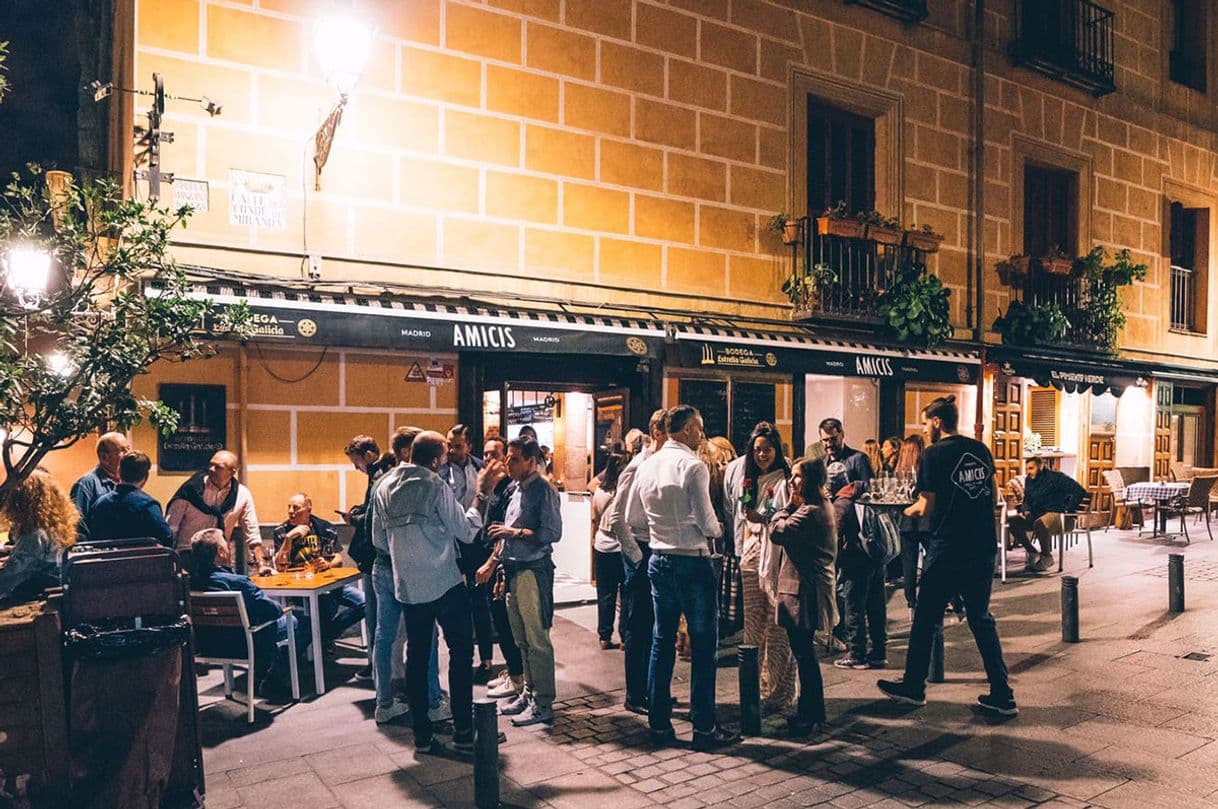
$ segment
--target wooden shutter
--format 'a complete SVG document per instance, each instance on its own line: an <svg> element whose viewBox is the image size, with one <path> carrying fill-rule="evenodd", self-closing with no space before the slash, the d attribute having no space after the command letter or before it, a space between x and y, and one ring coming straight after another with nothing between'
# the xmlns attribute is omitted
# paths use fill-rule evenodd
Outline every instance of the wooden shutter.
<svg viewBox="0 0 1218 809"><path fill-rule="evenodd" d="M1058 412L1059 392L1054 388L1032 388L1029 392L1028 428L1030 432L1041 434L1041 447L1058 446Z"/></svg>
<svg viewBox="0 0 1218 809"><path fill-rule="evenodd" d="M1033 256L1046 256L1055 248L1061 248L1071 255L1076 246L1075 229L1076 210L1075 199L1075 189L1077 185L1077 173L1066 170L1054 169L1028 164L1024 170L1024 252Z"/></svg>

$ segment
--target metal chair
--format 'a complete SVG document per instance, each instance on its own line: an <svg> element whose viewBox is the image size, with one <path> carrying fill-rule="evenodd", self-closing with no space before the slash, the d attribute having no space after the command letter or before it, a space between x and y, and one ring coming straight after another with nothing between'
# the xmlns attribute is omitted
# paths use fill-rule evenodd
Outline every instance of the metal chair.
<svg viewBox="0 0 1218 809"><path fill-rule="evenodd" d="M1060 530L1054 534L1058 553L1058 573L1064 570L1064 559L1066 548L1077 544L1081 537L1086 539L1088 552L1088 567L1093 567L1092 531L1099 519L1109 517L1109 512L1094 512L1090 510L1092 497L1089 493L1083 497L1076 511L1061 514Z"/></svg>
<svg viewBox="0 0 1218 809"><path fill-rule="evenodd" d="M1197 476L1192 479L1188 490L1185 494L1163 505L1161 510L1165 517L1179 516L1181 520L1181 528L1187 544L1191 543L1187 528L1186 516L1190 514L1204 515L1206 528L1212 542L1214 538L1211 525L1210 495L1218 476Z"/></svg>
<svg viewBox="0 0 1218 809"><path fill-rule="evenodd" d="M233 666L240 666L247 671L247 721L252 724L255 720L255 675L255 655L254 634L277 625L277 618L252 627L240 592L219 591L215 592L191 592L191 620L195 627L241 628L245 635L247 653L245 657L230 657L195 655L196 662L223 666L226 699L233 698ZM279 641L277 645L287 645L289 659L291 692L293 700L300 700L300 693L295 636L294 632L288 631L286 641ZM283 606L283 614L291 614L291 606Z"/></svg>

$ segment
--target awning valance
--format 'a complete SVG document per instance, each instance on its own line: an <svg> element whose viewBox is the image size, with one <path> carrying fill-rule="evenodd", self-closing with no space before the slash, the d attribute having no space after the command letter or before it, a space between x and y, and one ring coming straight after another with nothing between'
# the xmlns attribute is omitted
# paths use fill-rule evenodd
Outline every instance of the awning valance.
<svg viewBox="0 0 1218 809"><path fill-rule="evenodd" d="M1148 380L1144 370L1135 365L1105 358L1061 357L1050 355L1026 353L1018 349L994 349L993 358L1002 373L1011 376L1028 378L1045 387L1051 386L1070 393L1091 391L1096 394L1111 393L1118 396L1130 385L1145 385Z"/></svg>

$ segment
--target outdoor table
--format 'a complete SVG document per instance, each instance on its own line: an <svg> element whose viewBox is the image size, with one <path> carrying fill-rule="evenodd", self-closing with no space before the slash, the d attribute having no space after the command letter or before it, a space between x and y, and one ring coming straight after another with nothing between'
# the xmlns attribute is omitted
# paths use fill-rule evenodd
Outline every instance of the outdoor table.
<svg viewBox="0 0 1218 809"><path fill-rule="evenodd" d="M1155 510L1155 519L1151 537L1156 537L1162 534L1164 538L1168 538L1166 528L1167 515L1160 513L1160 504L1169 502L1187 494L1191 484L1187 482L1142 482L1131 484L1125 488L1125 501L1142 502L1153 501Z"/></svg>
<svg viewBox="0 0 1218 809"><path fill-rule="evenodd" d="M291 597L305 598L307 613L310 617L311 641L316 693L320 696L325 691L324 678L324 657L321 646L320 612L318 606L318 597L324 593L332 591L348 583L361 580L361 573L356 567L337 567L316 574L304 570L283 572L254 579L255 583L270 597L285 601Z"/></svg>

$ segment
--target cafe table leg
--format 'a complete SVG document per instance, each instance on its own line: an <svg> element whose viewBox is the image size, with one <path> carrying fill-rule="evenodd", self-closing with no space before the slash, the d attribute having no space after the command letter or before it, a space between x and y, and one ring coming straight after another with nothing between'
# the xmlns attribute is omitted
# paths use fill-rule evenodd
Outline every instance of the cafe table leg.
<svg viewBox="0 0 1218 809"><path fill-rule="evenodd" d="M324 654L322 648L320 618L320 612L318 606L318 596L317 592L311 592L308 597L310 616L311 640L311 648L313 652L313 659L316 695L320 696L325 691L324 678Z"/></svg>

